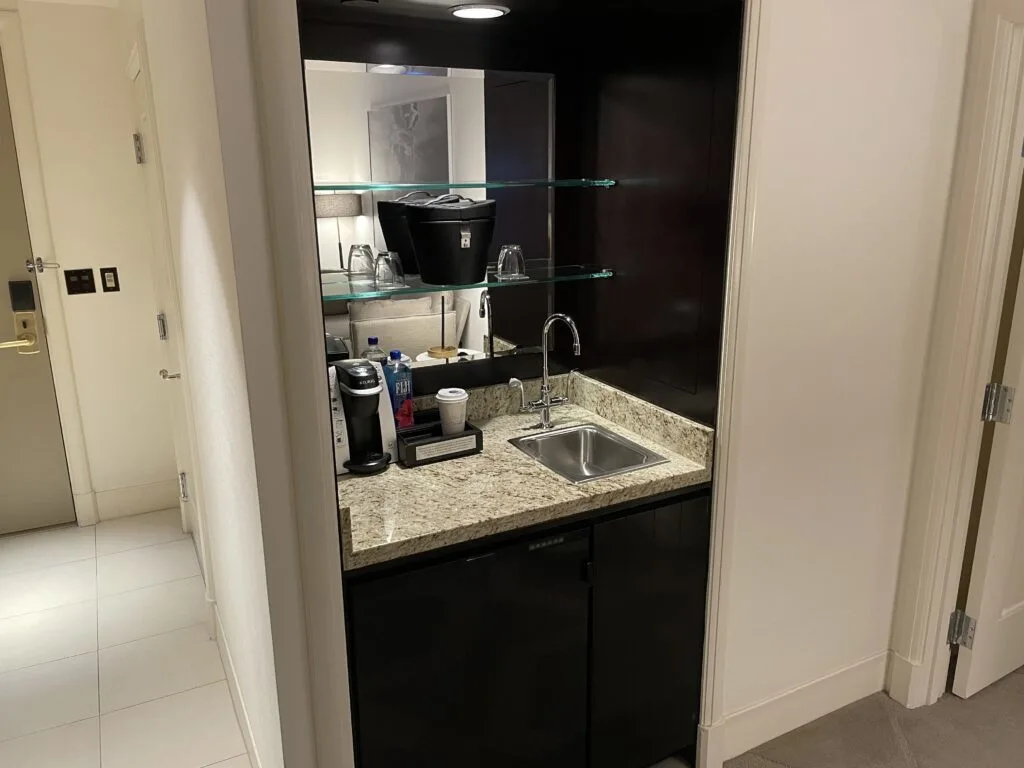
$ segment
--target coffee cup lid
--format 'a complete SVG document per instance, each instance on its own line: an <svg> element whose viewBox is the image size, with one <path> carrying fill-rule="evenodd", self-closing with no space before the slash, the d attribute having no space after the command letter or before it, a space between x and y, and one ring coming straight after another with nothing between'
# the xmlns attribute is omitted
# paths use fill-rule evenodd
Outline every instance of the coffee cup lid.
<svg viewBox="0 0 1024 768"><path fill-rule="evenodd" d="M436 395L436 401L440 403L457 403L468 399L468 394L465 389L457 388L441 388Z"/></svg>

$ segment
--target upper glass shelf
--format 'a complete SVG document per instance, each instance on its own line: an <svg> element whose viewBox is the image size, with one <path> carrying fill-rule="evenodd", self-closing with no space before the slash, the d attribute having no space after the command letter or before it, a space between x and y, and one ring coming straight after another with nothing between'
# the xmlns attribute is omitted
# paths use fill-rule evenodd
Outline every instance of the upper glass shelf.
<svg viewBox="0 0 1024 768"><path fill-rule="evenodd" d="M444 190L457 189L494 189L527 187L538 188L610 188L618 183L611 179L539 179L534 180L451 182L399 183L363 182L321 182L313 184L316 192L354 192L387 191Z"/></svg>
<svg viewBox="0 0 1024 768"><path fill-rule="evenodd" d="M396 296L433 293L446 291L479 288L501 288L528 285L610 278L615 274L612 270L592 265L579 265L552 267L544 265L533 266L527 263L526 279L511 281L498 281L490 265L485 281L470 285L430 285L423 283L419 276L407 276L405 286L388 288L376 286L372 277L360 278L350 278L346 272L321 272L322 296L323 301L359 300L388 298Z"/></svg>

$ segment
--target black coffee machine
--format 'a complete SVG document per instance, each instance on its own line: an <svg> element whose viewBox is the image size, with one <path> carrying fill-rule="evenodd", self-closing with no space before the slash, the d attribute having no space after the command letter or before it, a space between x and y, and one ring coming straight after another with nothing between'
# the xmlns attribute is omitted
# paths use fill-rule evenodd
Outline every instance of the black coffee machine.
<svg viewBox="0 0 1024 768"><path fill-rule="evenodd" d="M344 414L349 450L349 459L344 462L344 467L354 474L374 474L386 470L391 460L391 454L384 451L379 415L383 382L379 380L376 368L367 360L355 359L336 362L337 378Z"/></svg>

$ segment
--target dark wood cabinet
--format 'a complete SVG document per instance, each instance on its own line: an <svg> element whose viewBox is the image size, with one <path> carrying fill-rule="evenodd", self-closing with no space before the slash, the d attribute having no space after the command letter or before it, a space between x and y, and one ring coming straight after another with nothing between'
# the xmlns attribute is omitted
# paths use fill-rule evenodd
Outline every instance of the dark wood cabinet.
<svg viewBox="0 0 1024 768"><path fill-rule="evenodd" d="M357 747L360 768L584 768L586 761L587 672L589 588L584 577L590 549L589 530L512 544L474 557L352 585L350 595L356 699Z"/></svg>
<svg viewBox="0 0 1024 768"><path fill-rule="evenodd" d="M694 744L699 706L708 558L710 507L707 491L564 531L529 538L437 565L354 579L347 588L358 768L644 768Z"/></svg>
<svg viewBox="0 0 1024 768"><path fill-rule="evenodd" d="M591 674L590 768L645 768L695 743L699 714L710 520L709 499L707 495L665 505L595 525L593 535L593 570Z"/></svg>

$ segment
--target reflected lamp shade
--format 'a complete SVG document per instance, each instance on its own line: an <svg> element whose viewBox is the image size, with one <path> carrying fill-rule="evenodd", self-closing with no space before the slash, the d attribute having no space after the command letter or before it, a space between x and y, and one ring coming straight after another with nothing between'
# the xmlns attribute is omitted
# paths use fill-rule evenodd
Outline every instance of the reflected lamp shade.
<svg viewBox="0 0 1024 768"><path fill-rule="evenodd" d="M361 195L354 193L339 193L337 194L318 194L314 196L315 217L319 219L324 218L335 218L359 216L363 214Z"/></svg>

